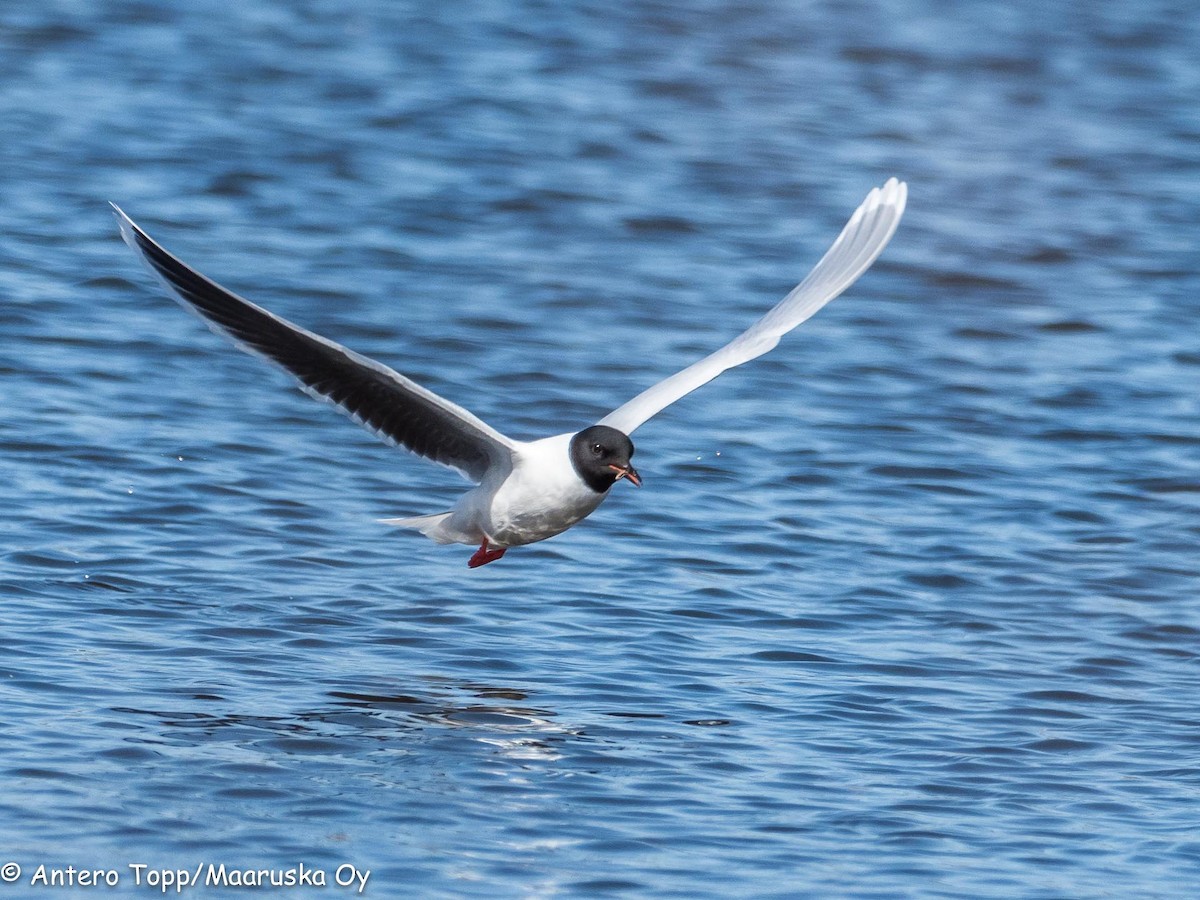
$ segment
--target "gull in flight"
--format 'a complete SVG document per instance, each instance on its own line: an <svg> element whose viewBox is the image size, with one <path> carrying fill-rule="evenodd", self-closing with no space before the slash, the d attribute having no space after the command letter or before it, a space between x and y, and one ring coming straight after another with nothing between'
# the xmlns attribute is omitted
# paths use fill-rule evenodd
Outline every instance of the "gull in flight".
<svg viewBox="0 0 1200 900"><path fill-rule="evenodd" d="M352 419L386 441L460 472L477 485L463 494L450 511L383 522L416 529L437 543L478 546L467 565L474 568L501 558L508 548L545 540L573 526L597 508L617 481L626 480L639 487L643 481L631 461L635 448L629 436L651 417L728 369L750 361L774 348L781 338L851 286L877 258L893 236L905 208L908 187L894 178L870 191L825 255L799 285L738 337L701 360L650 387L587 428L527 442L507 437L467 410L421 386L387 366L296 325L231 292L189 267L153 240L114 204L123 239L182 304L200 315L213 330L289 372L310 395L333 403Z"/></svg>

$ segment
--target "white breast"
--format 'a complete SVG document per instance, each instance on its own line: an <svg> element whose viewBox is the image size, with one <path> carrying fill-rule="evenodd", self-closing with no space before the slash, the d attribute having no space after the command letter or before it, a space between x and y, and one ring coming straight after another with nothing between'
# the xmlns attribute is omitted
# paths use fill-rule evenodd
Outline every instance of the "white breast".
<svg viewBox="0 0 1200 900"><path fill-rule="evenodd" d="M505 546L516 546L546 539L564 531L595 510L608 494L597 493L582 482L570 461L570 442L573 434L563 434L522 445L514 463L513 471L496 492L487 513L486 531L493 542Z"/></svg>

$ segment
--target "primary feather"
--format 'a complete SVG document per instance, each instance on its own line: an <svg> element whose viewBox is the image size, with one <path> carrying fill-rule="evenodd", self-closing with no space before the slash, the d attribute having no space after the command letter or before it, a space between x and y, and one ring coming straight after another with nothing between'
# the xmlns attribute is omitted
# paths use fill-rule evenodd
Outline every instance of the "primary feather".
<svg viewBox="0 0 1200 900"><path fill-rule="evenodd" d="M382 438L426 458L455 469L478 483L493 466L508 467L516 444L465 409L447 401L386 366L294 324L230 292L193 269L163 249L113 203L125 241L184 305L198 314L216 331L230 338L241 347L274 363L295 376L307 393L335 404L355 421Z"/></svg>
<svg viewBox="0 0 1200 900"><path fill-rule="evenodd" d="M737 338L705 358L656 384L601 419L599 424L610 426L629 434L660 411L730 368L743 364L771 350L784 335L809 318L851 286L876 259L893 236L905 208L907 185L892 177L881 187L874 188L854 213L834 243L805 279L774 307Z"/></svg>

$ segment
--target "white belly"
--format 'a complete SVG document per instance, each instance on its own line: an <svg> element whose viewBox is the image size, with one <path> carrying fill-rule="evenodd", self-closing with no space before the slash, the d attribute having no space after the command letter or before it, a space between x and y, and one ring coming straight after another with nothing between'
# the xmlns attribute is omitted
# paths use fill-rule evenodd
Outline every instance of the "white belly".
<svg viewBox="0 0 1200 900"><path fill-rule="evenodd" d="M578 522L596 509L608 494L594 492L581 481L570 462L569 445L572 435L564 434L524 445L512 473L495 494L481 524L492 543L502 546L516 546L540 541L560 533Z"/></svg>

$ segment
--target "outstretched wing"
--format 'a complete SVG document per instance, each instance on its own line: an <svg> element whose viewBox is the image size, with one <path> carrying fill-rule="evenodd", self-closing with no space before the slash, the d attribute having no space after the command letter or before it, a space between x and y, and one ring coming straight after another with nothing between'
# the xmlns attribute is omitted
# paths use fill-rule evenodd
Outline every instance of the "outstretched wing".
<svg viewBox="0 0 1200 900"><path fill-rule="evenodd" d="M510 467L515 443L466 410L424 388L386 366L298 326L222 288L166 251L113 203L124 240L184 305L204 318L213 330L230 338L243 349L263 357L291 373L309 395L332 402L355 421L387 441L433 461L455 469L478 483L492 466Z"/></svg>
<svg viewBox="0 0 1200 900"><path fill-rule="evenodd" d="M784 335L809 318L853 284L875 260L893 236L905 208L907 185L892 177L881 187L874 188L855 212L831 247L805 279L778 304L733 341L696 363L654 385L603 418L598 424L607 425L629 434L660 411L730 368L743 364L771 350Z"/></svg>

